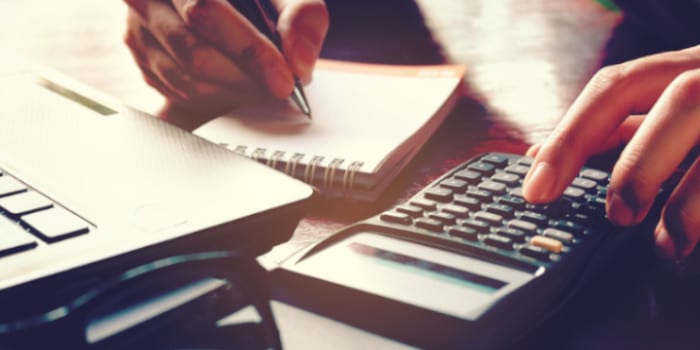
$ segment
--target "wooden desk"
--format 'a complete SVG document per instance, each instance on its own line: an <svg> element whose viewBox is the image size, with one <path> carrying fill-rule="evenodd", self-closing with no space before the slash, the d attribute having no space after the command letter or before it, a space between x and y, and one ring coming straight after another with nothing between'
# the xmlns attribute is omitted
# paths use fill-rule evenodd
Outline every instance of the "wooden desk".
<svg viewBox="0 0 700 350"><path fill-rule="evenodd" d="M273 251L272 258L284 256L290 251L326 236L346 224L374 214L409 197L445 171L480 152L495 151L523 153L531 143L541 141L552 129L584 84L599 66L605 43L620 16L589 0L418 0L416 8L400 0L373 1L369 0L344 1L328 0L332 9L344 9L332 17L334 27L323 55L329 57L398 63L435 63L441 60L468 64L468 91L455 111L380 202L370 205L352 205L342 202L318 201L298 227L291 242ZM3 3L0 25L0 43L58 69L146 111L155 113L164 100L144 84L121 39L126 11L121 1L75 0L57 3L40 0L26 0ZM593 288L559 316L559 324L548 325L525 344L547 346L539 340L555 333L559 348L664 348L668 346L696 348L699 341L693 335L699 324L694 297L700 289L694 281L676 279L653 261L643 266L619 266L630 274L623 278L613 273L602 277L598 288ZM306 340L318 340L320 331L289 322L289 309L280 307L282 332L292 333L289 344L304 346ZM374 35L364 37L356 26L359 18L365 30L374 30ZM363 333L347 329L340 332L350 338L361 337ZM371 5L379 6L375 11L362 10ZM343 327L326 321L320 322L330 327ZM374 47L362 47L368 40L374 42ZM650 261L648 257L628 261Z"/></svg>

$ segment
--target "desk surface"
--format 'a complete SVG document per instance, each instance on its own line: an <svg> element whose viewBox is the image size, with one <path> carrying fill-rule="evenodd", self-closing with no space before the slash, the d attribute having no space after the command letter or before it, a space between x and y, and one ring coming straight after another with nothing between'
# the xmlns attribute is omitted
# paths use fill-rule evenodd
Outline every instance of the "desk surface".
<svg viewBox="0 0 700 350"><path fill-rule="evenodd" d="M376 52L351 39L360 35L351 28L357 16L362 16L365 26L372 17L361 6L371 6L374 1L332 2L330 6L344 9L343 16L332 17L337 27L323 53L329 57L380 61L382 56L392 63L434 63L440 60L467 64L469 91L441 129L379 202L369 206L351 206L341 202L316 202L307 218L303 219L290 242L274 250L270 257L276 258L331 233L346 224L376 213L393 204L404 200L447 170L478 153L492 151L523 153L531 143L542 140L554 126L583 85L599 66L606 42L620 17L591 0L550 1L544 0L419 0L416 7L400 4L406 1L388 1L387 10L374 13L397 23L395 35L419 39L411 41L379 36L378 40L385 40L384 51ZM122 40L126 9L122 1L76 0L58 3L36 0L3 2L0 26L0 43L83 81L146 111L157 112L164 100L143 82ZM675 279L660 266L644 257L645 265L628 268L624 279L612 274L598 284L616 288L595 288L559 316L575 325L564 329L553 326L549 330L559 332L559 339L572 347L659 348L670 343L677 347L698 347L693 333L700 321L692 310L693 294L700 289L692 281ZM292 349L313 338L317 345L329 345L334 341L320 336L318 328L304 328L305 322L321 322L300 311L277 305L283 336ZM361 332L323 321L324 327L336 328L336 333L355 339ZM428 36L418 30L402 36L401 28L412 28L417 25L427 27ZM404 10L395 11L395 5Z"/></svg>

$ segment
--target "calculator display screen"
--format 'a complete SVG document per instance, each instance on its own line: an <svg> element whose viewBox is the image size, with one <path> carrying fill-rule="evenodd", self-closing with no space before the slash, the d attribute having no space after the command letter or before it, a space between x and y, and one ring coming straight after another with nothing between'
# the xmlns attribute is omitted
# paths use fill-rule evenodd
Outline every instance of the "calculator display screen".
<svg viewBox="0 0 700 350"><path fill-rule="evenodd" d="M375 247L355 241L349 244L350 250L362 256L372 259L376 262L395 269L400 269L412 273L417 273L429 278L438 280L474 290L490 294L494 293L506 284L505 282L477 274L461 270L441 264Z"/></svg>

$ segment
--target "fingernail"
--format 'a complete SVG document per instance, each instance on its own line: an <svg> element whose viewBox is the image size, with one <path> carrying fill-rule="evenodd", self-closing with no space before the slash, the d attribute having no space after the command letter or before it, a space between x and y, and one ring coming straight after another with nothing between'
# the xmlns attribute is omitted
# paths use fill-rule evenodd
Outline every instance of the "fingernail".
<svg viewBox="0 0 700 350"><path fill-rule="evenodd" d="M293 79L289 71L275 66L271 68L264 71L265 80L272 94L279 98L285 98L289 96L293 88Z"/></svg>
<svg viewBox="0 0 700 350"><path fill-rule="evenodd" d="M676 245L662 223L659 223L656 228L654 235L657 253L661 256L667 259L672 260L679 260L678 252L676 248Z"/></svg>
<svg viewBox="0 0 700 350"><path fill-rule="evenodd" d="M529 200L535 202L542 202L547 201L556 181L556 174L551 164L544 162L539 162L535 164L533 169L524 180L523 191L524 196Z"/></svg>
<svg viewBox="0 0 700 350"><path fill-rule="evenodd" d="M318 55L318 48L307 39L302 37L295 43L293 51L293 62L295 70L300 77L307 80L312 70Z"/></svg>
<svg viewBox="0 0 700 350"><path fill-rule="evenodd" d="M608 200L606 201L608 204L607 211L609 219L616 225L621 226L630 226L635 224L635 220L636 214L635 210L615 191L608 191Z"/></svg>

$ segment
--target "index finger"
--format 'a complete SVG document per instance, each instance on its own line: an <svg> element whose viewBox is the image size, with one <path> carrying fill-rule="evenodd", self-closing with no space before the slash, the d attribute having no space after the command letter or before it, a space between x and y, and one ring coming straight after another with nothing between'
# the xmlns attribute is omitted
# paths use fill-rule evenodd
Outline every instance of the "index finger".
<svg viewBox="0 0 700 350"><path fill-rule="evenodd" d="M685 50L654 55L619 65L607 67L598 72L588 84L550 136L542 145L538 151L532 166L524 181L523 194L528 201L535 203L549 202L557 198L573 179L588 157L598 149L630 114L647 112L656 101L668 84L684 71L700 67L700 46Z"/></svg>

